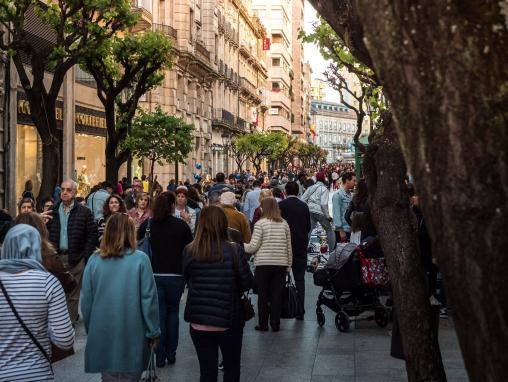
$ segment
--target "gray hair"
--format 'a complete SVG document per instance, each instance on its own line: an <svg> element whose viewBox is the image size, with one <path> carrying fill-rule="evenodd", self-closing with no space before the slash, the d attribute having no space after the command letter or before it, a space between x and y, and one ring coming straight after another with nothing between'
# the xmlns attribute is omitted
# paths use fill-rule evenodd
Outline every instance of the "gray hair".
<svg viewBox="0 0 508 382"><path fill-rule="evenodd" d="M76 191L78 187L78 183L76 182L72 179L65 179L65 180L61 182L61 186L62 185L65 183L70 183L71 185L72 190L75 191Z"/></svg>

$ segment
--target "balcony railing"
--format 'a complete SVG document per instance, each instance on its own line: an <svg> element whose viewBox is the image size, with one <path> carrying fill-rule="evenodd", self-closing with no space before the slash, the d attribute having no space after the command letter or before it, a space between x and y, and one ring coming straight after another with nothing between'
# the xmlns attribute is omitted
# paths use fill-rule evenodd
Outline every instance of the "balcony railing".
<svg viewBox="0 0 508 382"><path fill-rule="evenodd" d="M174 28L168 25L162 24L152 24L153 30L155 31L159 31L165 34L174 40L177 40L177 30Z"/></svg>
<svg viewBox="0 0 508 382"><path fill-rule="evenodd" d="M210 54L209 50L207 50L203 43L197 40L196 39L195 46L196 53L207 61L211 60L210 59Z"/></svg>
<svg viewBox="0 0 508 382"><path fill-rule="evenodd" d="M213 116L213 123L217 123L225 125L232 127L234 124L235 120L235 116L230 112L224 109L214 109Z"/></svg>
<svg viewBox="0 0 508 382"><path fill-rule="evenodd" d="M246 128L246 121L243 119L238 117L237 120L237 125L241 130L242 128L242 130Z"/></svg>
<svg viewBox="0 0 508 382"><path fill-rule="evenodd" d="M255 95L257 95L257 89L244 77L240 77L240 87L246 90L252 94Z"/></svg>

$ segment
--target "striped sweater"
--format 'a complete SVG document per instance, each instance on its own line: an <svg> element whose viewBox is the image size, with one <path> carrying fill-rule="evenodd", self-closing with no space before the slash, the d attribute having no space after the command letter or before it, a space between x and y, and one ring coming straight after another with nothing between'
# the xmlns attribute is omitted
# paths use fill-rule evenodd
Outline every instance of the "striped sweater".
<svg viewBox="0 0 508 382"><path fill-rule="evenodd" d="M271 265L291 267L292 263L292 253L290 229L286 221L278 222L264 218L262 218L254 225L254 229L251 241L245 245L245 251L254 255L254 262L256 266Z"/></svg>
<svg viewBox="0 0 508 382"><path fill-rule="evenodd" d="M57 346L64 349L72 348L74 337L74 331L69 318L64 292L59 281L49 273L37 270L32 270L16 274L0 272L0 278L19 315L29 329L50 356L50 339ZM21 381L25 382L53 380L49 364L42 353L25 332L12 311L4 295L0 289L0 381Z"/></svg>

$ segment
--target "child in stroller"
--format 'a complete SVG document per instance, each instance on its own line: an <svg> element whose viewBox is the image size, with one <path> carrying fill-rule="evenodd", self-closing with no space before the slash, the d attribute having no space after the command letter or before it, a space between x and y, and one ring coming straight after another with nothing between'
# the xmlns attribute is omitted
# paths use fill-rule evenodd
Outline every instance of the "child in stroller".
<svg viewBox="0 0 508 382"><path fill-rule="evenodd" d="M363 272L368 272L364 265L371 259L378 259L376 263L381 263L382 254L378 241L374 238L367 238L358 246L351 243L339 243L334 251L330 255L325 265L316 269L314 273L314 284L322 288L316 304L316 312L318 324L322 327L325 323L325 315L322 308L323 305L335 312L335 325L339 331L344 332L349 330L352 316L358 321L358 316L367 311L373 311L374 315L364 319L374 319L378 326L384 327L388 324L391 314L390 307L382 303L380 298L389 289L384 285L387 281L386 276L374 286L366 284L362 275L362 262L364 267Z"/></svg>

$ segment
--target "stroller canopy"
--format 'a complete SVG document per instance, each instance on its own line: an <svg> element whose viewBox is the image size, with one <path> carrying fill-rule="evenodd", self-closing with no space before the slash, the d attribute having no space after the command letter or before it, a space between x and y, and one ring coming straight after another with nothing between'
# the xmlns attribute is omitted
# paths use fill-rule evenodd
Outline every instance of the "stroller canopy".
<svg viewBox="0 0 508 382"><path fill-rule="evenodd" d="M350 256L354 253L356 249L356 245L352 243L338 243L335 249L331 252L328 260L325 265L325 268L337 270L341 269L344 265L349 260Z"/></svg>

